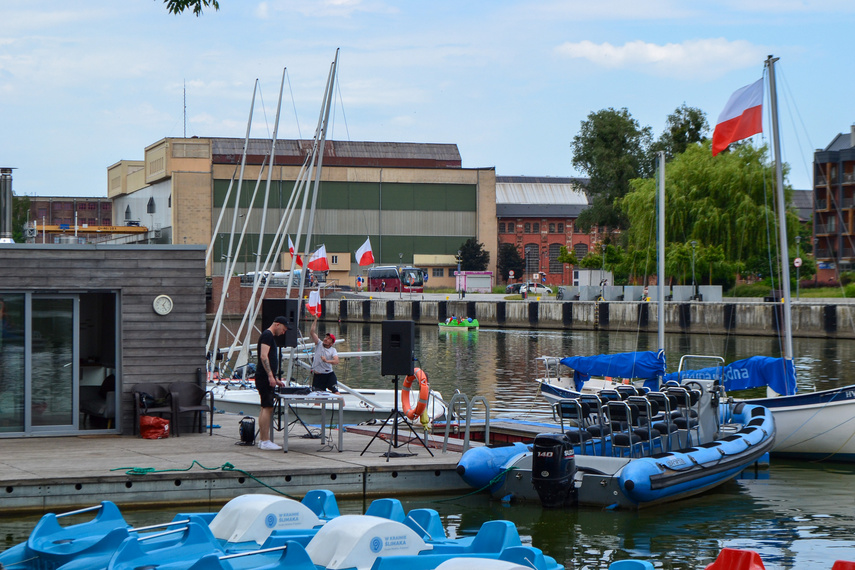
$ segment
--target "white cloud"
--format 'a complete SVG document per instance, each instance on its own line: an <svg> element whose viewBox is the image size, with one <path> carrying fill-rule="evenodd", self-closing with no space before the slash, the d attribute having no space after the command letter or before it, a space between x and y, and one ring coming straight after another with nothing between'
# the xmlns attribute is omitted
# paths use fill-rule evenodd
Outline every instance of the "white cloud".
<svg viewBox="0 0 855 570"><path fill-rule="evenodd" d="M614 69L630 69L654 75L681 78L716 78L732 70L758 66L768 52L767 48L754 45L744 40L727 41L724 37L710 39L688 40L681 43L656 44L640 41L632 41L620 46L604 43L597 44L590 41L570 42L559 45L556 49L557 53L568 58L586 60L598 66Z"/></svg>
<svg viewBox="0 0 855 570"><path fill-rule="evenodd" d="M258 4L258 5L255 11L255 16L261 19L265 19L265 20L269 18L269 6L267 2L262 2Z"/></svg>

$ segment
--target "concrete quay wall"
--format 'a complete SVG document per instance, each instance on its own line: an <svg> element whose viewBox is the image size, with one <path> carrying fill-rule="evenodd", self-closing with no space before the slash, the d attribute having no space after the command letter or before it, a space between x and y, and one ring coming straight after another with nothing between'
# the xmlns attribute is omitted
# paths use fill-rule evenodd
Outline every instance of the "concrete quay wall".
<svg viewBox="0 0 855 570"><path fill-rule="evenodd" d="M453 315L476 318L483 327L619 331L636 330L655 332L659 323L655 304L634 302L465 300L351 299L330 299L323 299L322 320L348 322L379 323L385 320L412 320L419 324L435 324ZM781 328L783 305L779 303L734 301L718 303L702 302L665 302L665 332L682 332L692 334L740 334L776 336ZM793 336L800 337L855 338L855 304L813 303L800 302L792 305Z"/></svg>

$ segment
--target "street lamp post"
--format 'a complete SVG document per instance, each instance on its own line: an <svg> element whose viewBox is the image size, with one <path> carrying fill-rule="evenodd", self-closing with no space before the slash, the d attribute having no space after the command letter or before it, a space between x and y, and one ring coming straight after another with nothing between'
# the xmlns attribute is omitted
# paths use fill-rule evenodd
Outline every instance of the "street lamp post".
<svg viewBox="0 0 855 570"><path fill-rule="evenodd" d="M404 282L402 279L399 279L400 286L399 287L399 298L402 298L402 293ZM402 261L403 253L399 253L399 273L402 266Z"/></svg>
<svg viewBox="0 0 855 570"><path fill-rule="evenodd" d="M801 264L800 259L800 246L801 236L797 235L795 239L797 247L797 253L796 257L799 261L796 267L797 277L796 290L797 288L797 300L799 300L800 290L799 292L800 286L800 268Z"/></svg>
<svg viewBox="0 0 855 570"><path fill-rule="evenodd" d="M695 276L695 256L697 241L693 240L691 241L692 253L692 276L693 296L693 300L697 300L697 288Z"/></svg>
<svg viewBox="0 0 855 570"><path fill-rule="evenodd" d="M460 286L460 277L462 254L462 250L458 250L456 259L457 263L456 288L458 289L459 298L461 293Z"/></svg>

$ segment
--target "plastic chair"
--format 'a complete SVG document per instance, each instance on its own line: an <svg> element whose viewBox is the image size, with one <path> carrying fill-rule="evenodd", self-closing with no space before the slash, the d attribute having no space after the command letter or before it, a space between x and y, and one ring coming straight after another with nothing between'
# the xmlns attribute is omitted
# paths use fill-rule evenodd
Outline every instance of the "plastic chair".
<svg viewBox="0 0 855 570"><path fill-rule="evenodd" d="M135 436L138 433L140 416L145 415L157 415L162 418L164 414L169 415L170 423L170 431L172 431L174 414L171 399L171 394L164 385L153 383L140 383L133 385L132 390L134 402L134 424L133 428ZM147 403L143 397L143 393L149 395L158 403L153 405Z"/></svg>
<svg viewBox="0 0 855 570"><path fill-rule="evenodd" d="M714 562L707 566L705 570L765 570L765 567L758 553L748 550L743 550L727 548L723 548Z"/></svg>
<svg viewBox="0 0 855 570"><path fill-rule="evenodd" d="M213 393L192 382L176 382L169 385L169 390L172 400L175 436L180 436L179 429L179 423L180 414L190 412L194 413L194 421L198 424L199 432L203 432L202 419L206 411L210 416L209 425L209 435L212 435L213 425L214 399Z"/></svg>

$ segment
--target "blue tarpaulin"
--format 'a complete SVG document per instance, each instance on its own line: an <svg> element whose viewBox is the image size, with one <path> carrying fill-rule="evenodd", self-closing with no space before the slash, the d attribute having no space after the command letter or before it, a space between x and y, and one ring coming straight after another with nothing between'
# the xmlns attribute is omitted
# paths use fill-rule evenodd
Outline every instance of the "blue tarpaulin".
<svg viewBox="0 0 855 570"><path fill-rule="evenodd" d="M643 351L603 355L566 357L559 361L574 370L574 380L577 390L581 390L582 385L592 376L619 378L638 378L658 382L658 377L665 374L665 357L664 352Z"/></svg>
<svg viewBox="0 0 855 570"><path fill-rule="evenodd" d="M735 391L768 386L780 395L792 395L796 393L796 380L794 366L792 360L761 356L753 356L724 366L723 370L719 367L714 367L669 374L665 376L665 381L687 379L717 378L721 375L722 383L727 391Z"/></svg>

